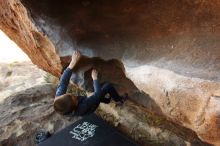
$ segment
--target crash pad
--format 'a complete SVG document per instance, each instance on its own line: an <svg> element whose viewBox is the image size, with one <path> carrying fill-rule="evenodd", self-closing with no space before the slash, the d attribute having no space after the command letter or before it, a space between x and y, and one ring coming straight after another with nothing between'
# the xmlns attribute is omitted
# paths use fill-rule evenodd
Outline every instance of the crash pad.
<svg viewBox="0 0 220 146"><path fill-rule="evenodd" d="M133 141L117 131L117 130L109 125L95 114L90 114L92 115L87 116L76 122L67 127L55 134L39 145L40 146L139 146L133 142Z"/></svg>

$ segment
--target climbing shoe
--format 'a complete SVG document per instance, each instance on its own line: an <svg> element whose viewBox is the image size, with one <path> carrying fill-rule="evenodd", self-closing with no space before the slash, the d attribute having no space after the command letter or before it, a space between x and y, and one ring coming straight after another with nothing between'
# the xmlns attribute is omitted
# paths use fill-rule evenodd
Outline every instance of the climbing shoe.
<svg viewBox="0 0 220 146"><path fill-rule="evenodd" d="M38 131L35 136L35 143L38 144L42 143L44 141L52 135L48 132L44 131L40 130L42 131Z"/></svg>
<svg viewBox="0 0 220 146"><path fill-rule="evenodd" d="M126 92L122 97L121 95L122 99L118 102L117 101L116 106L122 106L124 103L128 98L128 94Z"/></svg>

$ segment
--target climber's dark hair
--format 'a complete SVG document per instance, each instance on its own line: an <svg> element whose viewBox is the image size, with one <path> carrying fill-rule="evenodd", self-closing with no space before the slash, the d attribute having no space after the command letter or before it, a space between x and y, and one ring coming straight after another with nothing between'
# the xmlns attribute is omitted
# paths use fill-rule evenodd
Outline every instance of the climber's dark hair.
<svg viewBox="0 0 220 146"><path fill-rule="evenodd" d="M53 106L55 111L61 114L66 114L71 112L76 109L76 103L74 103L74 101L72 99L72 95L70 94L65 94L60 96L59 96L55 98Z"/></svg>

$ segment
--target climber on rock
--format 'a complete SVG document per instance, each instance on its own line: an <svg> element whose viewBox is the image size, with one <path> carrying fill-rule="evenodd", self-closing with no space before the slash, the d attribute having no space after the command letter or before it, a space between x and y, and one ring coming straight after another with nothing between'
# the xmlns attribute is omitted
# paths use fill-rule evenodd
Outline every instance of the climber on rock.
<svg viewBox="0 0 220 146"><path fill-rule="evenodd" d="M124 95L126 96L119 96L117 92L113 86L109 83L105 83L101 89L98 79L98 73L94 68L92 71L91 76L93 80L94 92L91 96L88 97L84 96L75 96L66 92L68 87L69 81L73 72L73 68L77 63L81 56L80 52L79 51L75 51L72 56L72 59L69 65L64 71L61 77L60 82L57 89L53 105L56 112L57 112L64 115L75 116L82 116L87 115L94 112L97 108L101 102L106 104L110 103L111 99L111 98L115 101L120 103L122 105L127 98L127 94ZM110 95L110 97L105 97L106 93Z"/></svg>

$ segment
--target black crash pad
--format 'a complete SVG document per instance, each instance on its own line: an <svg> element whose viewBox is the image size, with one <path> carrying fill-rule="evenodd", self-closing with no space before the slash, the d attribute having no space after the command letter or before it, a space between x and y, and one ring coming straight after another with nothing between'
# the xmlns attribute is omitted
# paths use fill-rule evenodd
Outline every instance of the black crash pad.
<svg viewBox="0 0 220 146"><path fill-rule="evenodd" d="M59 132L55 134L39 145L40 146L139 146L126 137L121 134L112 127L110 126L104 121L100 118L94 114L91 114L65 128Z"/></svg>

